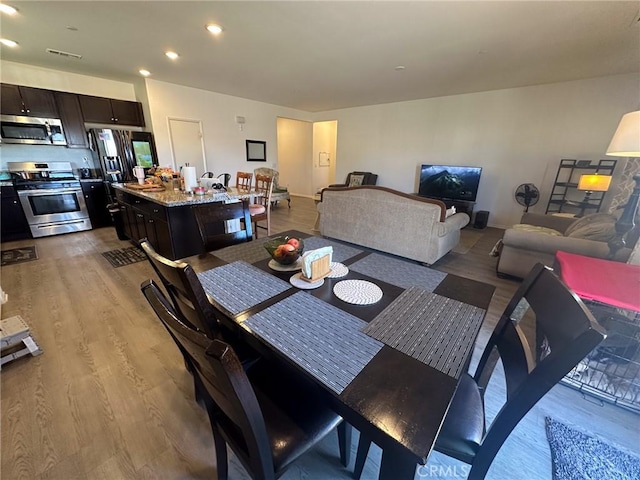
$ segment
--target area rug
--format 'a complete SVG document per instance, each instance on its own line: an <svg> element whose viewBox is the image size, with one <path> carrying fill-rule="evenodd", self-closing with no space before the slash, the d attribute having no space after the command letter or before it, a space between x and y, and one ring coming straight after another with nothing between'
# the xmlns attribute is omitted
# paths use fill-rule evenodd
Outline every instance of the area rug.
<svg viewBox="0 0 640 480"><path fill-rule="evenodd" d="M147 258L144 252L136 246L127 248L117 249L101 253L109 262L112 266L116 268L146 260Z"/></svg>
<svg viewBox="0 0 640 480"><path fill-rule="evenodd" d="M635 480L640 479L640 458L624 451L618 447L592 436L547 417L546 422L546 431L551 450L553 473L553 480Z"/></svg>
<svg viewBox="0 0 640 480"><path fill-rule="evenodd" d="M28 246L6 250L1 250L1 259L0 266L4 266L19 263L36 260L38 259L37 251L35 246Z"/></svg>
<svg viewBox="0 0 640 480"><path fill-rule="evenodd" d="M467 228L461 230L461 236L460 241L451 251L460 254L465 254L469 252L483 236L484 232Z"/></svg>

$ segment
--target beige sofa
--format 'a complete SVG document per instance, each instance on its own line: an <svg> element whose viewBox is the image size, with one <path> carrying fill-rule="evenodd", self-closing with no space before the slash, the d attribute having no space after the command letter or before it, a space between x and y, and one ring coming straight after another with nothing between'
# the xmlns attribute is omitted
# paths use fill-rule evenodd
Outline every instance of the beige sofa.
<svg viewBox="0 0 640 480"><path fill-rule="evenodd" d="M460 230L469 223L469 215L462 213L454 214L448 217L444 203L434 200L407 194L383 187L370 186L330 188L322 190L321 201L318 205L320 234L428 264L434 263L458 244L460 237Z"/></svg>
<svg viewBox="0 0 640 480"><path fill-rule="evenodd" d="M606 214L593 214L580 219L531 213L524 213L519 224L505 230L501 244L496 250L500 250L497 271L498 276L511 276L524 278L535 264L539 262L553 267L556 251L560 250L571 253L605 259L609 258L609 249L607 241L615 235L615 216ZM623 248L617 252L614 260L625 262L629 259L631 248ZM636 241L627 238L629 247Z"/></svg>

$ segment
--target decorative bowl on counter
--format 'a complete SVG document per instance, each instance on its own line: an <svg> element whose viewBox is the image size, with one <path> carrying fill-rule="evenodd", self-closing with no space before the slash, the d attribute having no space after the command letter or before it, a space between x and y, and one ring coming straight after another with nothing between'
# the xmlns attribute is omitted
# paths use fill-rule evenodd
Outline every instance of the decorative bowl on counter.
<svg viewBox="0 0 640 480"><path fill-rule="evenodd" d="M280 236L269 240L264 243L264 247L269 253L275 262L281 265L291 265L299 259L304 250L304 243L302 239L286 236Z"/></svg>

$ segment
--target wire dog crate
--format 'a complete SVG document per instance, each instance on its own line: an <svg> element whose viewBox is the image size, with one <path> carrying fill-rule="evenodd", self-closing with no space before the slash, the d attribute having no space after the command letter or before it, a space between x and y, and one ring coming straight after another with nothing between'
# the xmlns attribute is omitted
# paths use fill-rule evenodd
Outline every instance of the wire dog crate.
<svg viewBox="0 0 640 480"><path fill-rule="evenodd" d="M561 383L577 389L584 393L606 402L613 403L624 408L640 414L640 313L613 307L597 302L586 302L585 303L603 328L607 331L607 338L570 372L564 378Z"/></svg>

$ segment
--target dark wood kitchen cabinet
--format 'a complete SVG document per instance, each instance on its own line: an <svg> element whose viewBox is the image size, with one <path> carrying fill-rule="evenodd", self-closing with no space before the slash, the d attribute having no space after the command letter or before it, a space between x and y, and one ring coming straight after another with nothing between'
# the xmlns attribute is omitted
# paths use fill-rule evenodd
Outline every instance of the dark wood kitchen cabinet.
<svg viewBox="0 0 640 480"><path fill-rule="evenodd" d="M84 121L78 96L77 94L55 91L54 95L61 121L62 121L64 132L67 142L67 147L72 148L89 148L88 140L84 125Z"/></svg>
<svg viewBox="0 0 640 480"><path fill-rule="evenodd" d="M116 197L120 206L123 223L123 231L136 245L142 238L147 238L156 251L167 258L174 259L185 257L189 255L181 255L181 249L179 245L174 245L174 239L181 235L172 235L172 229L170 225L170 220L174 214L180 215L184 213L185 207L166 207L151 201L123 191L116 189ZM177 228L182 228L182 223L178 222ZM190 213L190 208L186 206L187 213Z"/></svg>
<svg viewBox="0 0 640 480"><path fill-rule="evenodd" d="M31 238L30 228L19 200L18 195L13 186L2 186L0 189L0 196L1 200L0 207L0 240L3 242Z"/></svg>
<svg viewBox="0 0 640 480"><path fill-rule="evenodd" d="M111 217L107 208L108 201L107 192L103 180L97 179L95 180L85 180L81 181L82 189L90 220L93 228L100 228L112 225Z"/></svg>
<svg viewBox="0 0 640 480"><path fill-rule="evenodd" d="M83 116L85 122L93 123L114 124L145 127L141 103L135 102L84 95L78 95Z"/></svg>
<svg viewBox="0 0 640 480"><path fill-rule="evenodd" d="M58 112L53 93L53 91L48 90L2 83L0 93L2 100L0 107L1 114L53 118L58 118Z"/></svg>

